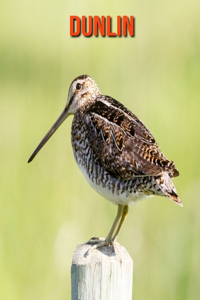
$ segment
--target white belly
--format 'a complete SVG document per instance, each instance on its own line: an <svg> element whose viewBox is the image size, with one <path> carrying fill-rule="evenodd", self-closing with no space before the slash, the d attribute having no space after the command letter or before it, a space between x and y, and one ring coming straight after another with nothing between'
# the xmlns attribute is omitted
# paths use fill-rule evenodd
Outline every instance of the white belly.
<svg viewBox="0 0 200 300"><path fill-rule="evenodd" d="M96 191L102 196L114 204L127 205L131 204L133 205L134 204L139 200L153 196L154 195L145 194L144 191L140 191L130 192L130 186L129 188L127 184L127 188L123 190L122 186L124 183L124 181L113 179L110 175L106 178L105 182L101 180L92 180L87 171L82 164L78 164L79 167L87 181L92 187L95 191ZM131 184L131 181L127 181L127 183ZM115 188L112 187L115 182ZM134 179L138 181L138 178Z"/></svg>

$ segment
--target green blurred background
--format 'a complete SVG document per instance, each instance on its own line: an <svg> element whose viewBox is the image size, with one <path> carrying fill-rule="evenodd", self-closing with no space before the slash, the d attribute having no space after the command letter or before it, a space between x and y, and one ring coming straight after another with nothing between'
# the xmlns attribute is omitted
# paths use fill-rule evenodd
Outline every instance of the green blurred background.
<svg viewBox="0 0 200 300"><path fill-rule="evenodd" d="M76 76L86 73L95 79L102 93L107 94L121 101L137 115L153 133L161 148L167 157L175 161L181 175L174 180L179 195L184 205L184 209L164 198L157 197L141 202L131 209L119 237L118 242L126 247L134 261L133 299L174 299L200 299L200 216L200 181L199 156L200 140L199 136L200 112L200 0L172 1L131 1L125 0L120 2L92 1L2 0L0 6L0 112L1 134L0 181L0 299L19 300L70 299L70 269L73 252L78 243L83 243L93 236L106 236L116 213L117 207L102 198L89 186L74 161L70 139L71 117L65 122L32 163L28 165L27 161L32 152L64 108L70 83ZM116 26L116 16L132 15L136 17L136 38L87 38L83 37L71 38L69 32L69 15L110 15L113 19L113 30Z"/></svg>

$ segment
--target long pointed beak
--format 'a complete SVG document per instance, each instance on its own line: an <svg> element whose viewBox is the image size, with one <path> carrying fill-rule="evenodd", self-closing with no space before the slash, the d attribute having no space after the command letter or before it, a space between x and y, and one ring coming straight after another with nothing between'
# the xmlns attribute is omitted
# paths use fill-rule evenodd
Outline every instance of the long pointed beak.
<svg viewBox="0 0 200 300"><path fill-rule="evenodd" d="M68 107L66 106L64 110L57 120L51 128L47 133L35 150L30 157L28 161L28 163L30 163L41 149L46 143L54 133L64 121L68 116Z"/></svg>

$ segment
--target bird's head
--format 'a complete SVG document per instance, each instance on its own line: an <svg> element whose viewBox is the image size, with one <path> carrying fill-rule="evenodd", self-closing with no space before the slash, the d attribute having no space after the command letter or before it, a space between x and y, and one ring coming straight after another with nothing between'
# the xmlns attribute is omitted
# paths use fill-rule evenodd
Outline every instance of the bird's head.
<svg viewBox="0 0 200 300"><path fill-rule="evenodd" d="M96 83L90 76L86 75L82 75L76 78L75 78L71 84L69 89L68 98L66 106L67 112L68 110L68 115L71 114L75 114L78 109L87 107L89 105L93 102L94 102L97 97L100 96L100 92L98 87Z"/></svg>
<svg viewBox="0 0 200 300"><path fill-rule="evenodd" d="M40 150L46 143L53 134L69 115L74 114L80 109L86 108L95 101L95 100L99 95L100 97L100 92L98 87L96 83L90 76L86 75L81 75L73 80L73 82L71 83L68 95L67 103L61 115L60 116L51 128L47 133L33 153L27 162L31 162L36 155Z"/></svg>

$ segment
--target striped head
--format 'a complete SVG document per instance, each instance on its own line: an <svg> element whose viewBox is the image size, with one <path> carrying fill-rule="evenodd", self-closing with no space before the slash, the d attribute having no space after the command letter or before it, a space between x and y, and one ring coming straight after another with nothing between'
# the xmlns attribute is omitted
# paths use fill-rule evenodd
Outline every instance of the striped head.
<svg viewBox="0 0 200 300"><path fill-rule="evenodd" d="M68 115L73 114L75 114L78 109L86 107L92 103L93 102L94 102L97 97L100 96L100 91L96 83L90 76L86 75L82 75L76 78L75 78L71 84L69 89L68 98L66 106L68 113Z"/></svg>
<svg viewBox="0 0 200 300"><path fill-rule="evenodd" d="M47 133L33 153L27 162L31 162L36 155L40 150L46 143L53 134L69 115L74 114L80 109L86 107L87 107L93 103L98 96L100 96L100 92L98 87L96 83L90 76L86 75L81 75L73 80L73 82L71 83L68 95L67 103L61 115L60 116L51 128Z"/></svg>

